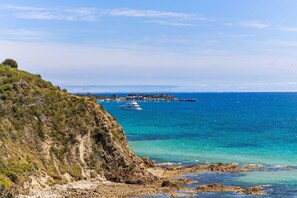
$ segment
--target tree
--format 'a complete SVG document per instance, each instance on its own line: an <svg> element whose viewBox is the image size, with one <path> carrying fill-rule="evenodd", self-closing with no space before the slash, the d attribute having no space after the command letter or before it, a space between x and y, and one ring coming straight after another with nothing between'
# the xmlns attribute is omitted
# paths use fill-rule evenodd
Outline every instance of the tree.
<svg viewBox="0 0 297 198"><path fill-rule="evenodd" d="M17 62L13 59L7 58L9 59L5 59L2 63L3 65L12 67L13 68L18 68L18 66Z"/></svg>

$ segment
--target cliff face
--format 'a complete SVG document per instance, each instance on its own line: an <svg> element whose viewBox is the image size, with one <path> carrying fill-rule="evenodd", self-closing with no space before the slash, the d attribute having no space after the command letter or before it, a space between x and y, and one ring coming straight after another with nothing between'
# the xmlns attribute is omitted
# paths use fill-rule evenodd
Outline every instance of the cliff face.
<svg viewBox="0 0 297 198"><path fill-rule="evenodd" d="M0 65L0 194L19 193L27 193L34 188L41 188L48 185L59 184L82 179L105 178L111 181L130 183L143 183L154 179L152 175L146 171L147 161L135 156L128 146L123 130L116 120L91 98L80 97L69 94L48 82L42 80L40 76L27 73L4 65Z"/></svg>

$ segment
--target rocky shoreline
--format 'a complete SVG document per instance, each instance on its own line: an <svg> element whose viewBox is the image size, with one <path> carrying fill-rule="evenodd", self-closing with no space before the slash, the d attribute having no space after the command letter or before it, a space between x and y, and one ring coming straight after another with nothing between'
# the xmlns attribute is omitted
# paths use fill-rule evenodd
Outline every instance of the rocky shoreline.
<svg viewBox="0 0 297 198"><path fill-rule="evenodd" d="M17 198L57 198L72 197L76 198L91 197L126 197L139 195L160 194L166 194L172 197L183 197L194 196L194 193L217 192L233 192L239 194L261 195L265 193L262 188L264 186L255 186L247 188L243 188L236 186L226 186L216 183L205 184L199 185L194 188L185 187L187 185L196 182L179 177L190 173L215 172L241 172L259 170L257 166L250 165L242 167L236 164L224 164L220 163L216 164L202 164L191 166L163 166L152 163L147 170L155 176L156 180L153 182L150 181L143 184L128 184L111 182L104 179L98 180L84 180L62 185L56 185L43 190L33 192L29 195L18 195ZM191 193L183 193L186 191Z"/></svg>

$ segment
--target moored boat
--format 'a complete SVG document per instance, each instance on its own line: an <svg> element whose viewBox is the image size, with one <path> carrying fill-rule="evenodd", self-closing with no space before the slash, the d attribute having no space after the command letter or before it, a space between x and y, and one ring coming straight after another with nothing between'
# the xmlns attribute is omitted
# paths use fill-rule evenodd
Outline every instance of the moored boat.
<svg viewBox="0 0 297 198"><path fill-rule="evenodd" d="M142 109L136 101L132 101L130 102L129 102L124 105L120 106L120 109L125 110L142 110Z"/></svg>

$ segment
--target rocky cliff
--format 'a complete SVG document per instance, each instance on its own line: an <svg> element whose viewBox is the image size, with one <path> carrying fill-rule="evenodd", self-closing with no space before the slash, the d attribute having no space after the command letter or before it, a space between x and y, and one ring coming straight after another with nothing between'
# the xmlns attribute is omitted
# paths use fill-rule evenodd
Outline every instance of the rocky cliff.
<svg viewBox="0 0 297 198"><path fill-rule="evenodd" d="M105 178L110 181L137 184L151 181L155 178L146 171L149 161L136 157L129 147L122 128L113 117L106 112L100 104L96 104L92 98L74 96L44 80L38 75L34 75L8 66L0 65L0 196L11 196L18 193L28 193L35 188L40 188L55 184L60 184L83 179L96 179Z"/></svg>

